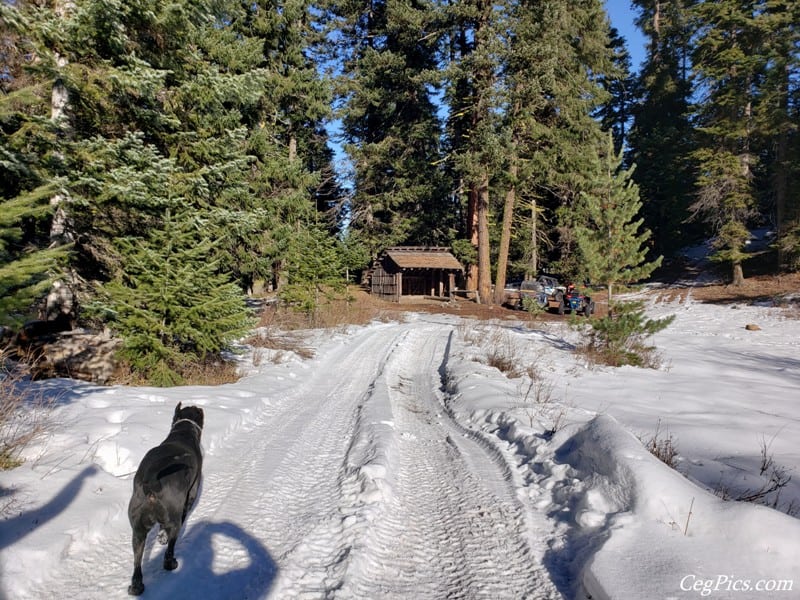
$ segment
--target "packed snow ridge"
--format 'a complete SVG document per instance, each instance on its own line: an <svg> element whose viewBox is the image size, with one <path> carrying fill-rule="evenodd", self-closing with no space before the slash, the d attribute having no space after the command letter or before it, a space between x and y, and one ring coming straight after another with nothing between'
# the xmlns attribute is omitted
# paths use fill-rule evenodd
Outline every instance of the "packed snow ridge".
<svg viewBox="0 0 800 600"><path fill-rule="evenodd" d="M144 555L145 598L216 598L490 599L800 598L800 521L787 514L800 503L800 486L792 480L768 500L780 509L720 499L763 485L762 447L774 463L792 474L800 463L800 358L800 323L774 308L741 306L735 309L701 305L687 299L648 307L654 317L677 314L675 323L652 340L665 357L663 369L589 368L574 350L577 333L561 323L480 322L448 316L412 314L402 322L378 322L345 330L305 332L314 358L246 354L241 361L249 373L236 384L214 387L153 388L99 387L64 380L32 383L29 390L55 399L47 435L27 449L23 466L0 474L0 598L125 598L133 564L127 510L134 471L145 452L165 438L176 402L204 407L204 485L175 548L180 567L171 573L161 569L163 550L152 530ZM679 453L677 471L658 461L641 443L658 428L672 436ZM489 365L488 356L500 352L519 363L524 376L508 376ZM747 322L759 322L761 331L744 330Z"/></svg>

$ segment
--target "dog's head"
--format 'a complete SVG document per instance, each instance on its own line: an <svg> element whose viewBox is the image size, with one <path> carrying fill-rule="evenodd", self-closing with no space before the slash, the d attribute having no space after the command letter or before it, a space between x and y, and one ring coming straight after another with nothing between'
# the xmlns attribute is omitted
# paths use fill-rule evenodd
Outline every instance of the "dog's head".
<svg viewBox="0 0 800 600"><path fill-rule="evenodd" d="M172 423L174 424L180 420L189 420L197 424L197 425L202 430L204 423L204 413L202 408L195 406L182 407L182 403L180 401L175 408Z"/></svg>

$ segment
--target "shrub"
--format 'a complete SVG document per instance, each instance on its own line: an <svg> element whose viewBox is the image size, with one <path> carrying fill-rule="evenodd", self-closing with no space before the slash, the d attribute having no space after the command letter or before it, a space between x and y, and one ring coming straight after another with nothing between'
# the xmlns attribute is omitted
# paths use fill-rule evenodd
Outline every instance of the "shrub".
<svg viewBox="0 0 800 600"><path fill-rule="evenodd" d="M644 304L640 300L631 302L614 302L607 316L590 320L573 318L570 323L574 328L588 329L588 340L582 351L594 361L611 366L631 365L642 367L659 367L659 361L654 348L646 343L647 338L664 329L674 321L674 315L660 319L649 319L645 317Z"/></svg>
<svg viewBox="0 0 800 600"><path fill-rule="evenodd" d="M170 219L168 214L163 229L151 230L149 238L122 238L115 243L126 258L125 269L120 269L113 279L101 286L97 305L86 307L96 312L123 341L120 357L154 386L169 386L185 383L181 372L212 359L253 326L254 320L240 289L230 281L227 274L218 272L219 265L212 258L212 242L208 239L196 241L182 222Z"/></svg>
<svg viewBox="0 0 800 600"><path fill-rule="evenodd" d="M528 313L530 322L534 322L547 312L547 308L540 306L536 300L529 296L525 296L522 300L523 309Z"/></svg>
<svg viewBox="0 0 800 600"><path fill-rule="evenodd" d="M761 504L782 511L791 516L795 516L800 512L800 508L794 499L785 505L781 499L781 494L791 481L790 469L775 463L773 454L771 452L771 442L762 437L761 446L761 457L756 487L746 487L742 484L728 483L720 481L714 490L715 494L724 500L733 500ZM751 482L752 478L745 477L743 481Z"/></svg>
<svg viewBox="0 0 800 600"><path fill-rule="evenodd" d="M466 343L480 347L486 351L485 362L488 366L496 368L510 378L517 378L525 374L523 353L521 349L514 341L507 331L494 324L476 326L464 323L463 328L463 337Z"/></svg>
<svg viewBox="0 0 800 600"><path fill-rule="evenodd" d="M48 401L41 397L31 397L21 385L21 376L3 370L0 374L0 470L12 469L21 464L20 455L23 449L47 429L47 407Z"/></svg>
<svg viewBox="0 0 800 600"><path fill-rule="evenodd" d="M306 231L297 232L291 237L283 270L287 282L279 288L279 297L289 305L306 314L315 322L322 306L341 298L345 291L345 267L342 263L341 249L322 229L310 229Z"/></svg>

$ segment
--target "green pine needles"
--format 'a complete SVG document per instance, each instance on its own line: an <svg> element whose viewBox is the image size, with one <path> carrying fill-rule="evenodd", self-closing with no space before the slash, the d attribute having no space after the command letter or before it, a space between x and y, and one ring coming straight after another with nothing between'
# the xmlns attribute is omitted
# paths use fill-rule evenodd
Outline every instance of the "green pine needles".
<svg viewBox="0 0 800 600"><path fill-rule="evenodd" d="M197 240L197 230L190 227L191 220L185 218L173 219L168 211L162 228L153 230L148 238L122 238L116 244L120 253L126 257L125 271L116 274L113 280L100 286L102 300L97 306L108 320L109 326L125 340L120 354L134 371L156 385L168 386L182 383L180 368L192 362L198 362L229 347L230 343L247 332L254 324L253 316L245 304L241 289L224 274L217 272L217 261L211 260L212 242L207 239Z"/></svg>
<svg viewBox="0 0 800 600"><path fill-rule="evenodd" d="M608 291L609 303L613 303L613 285L634 283L647 277L662 263L662 256L650 262L645 261L647 252L645 244L650 236L650 231L641 229L644 220L637 217L642 206L638 187L631 179L633 169L622 169L622 153L614 151L612 136L608 134L606 149L598 158L595 167L595 174L589 191L582 193L575 232L576 240L582 256L584 271L591 281L605 285Z"/></svg>
<svg viewBox="0 0 800 600"><path fill-rule="evenodd" d="M622 169L622 154L614 151L613 141L609 133L605 151L596 163L596 172L591 191L583 193L579 209L584 217L575 230L577 244L583 257L585 272L592 281L605 285L608 292L609 311L606 317L590 320L588 350L598 361L614 366L627 364L639 366L655 366L653 348L645 344L645 339L671 324L674 316L659 320L646 319L642 302L614 302L613 287L618 284L630 284L648 276L661 264L662 256L647 263L645 243L650 236L650 231L641 230L643 219L637 218L641 205L638 187L630 180L632 169ZM573 321L574 325L582 328L586 326L584 321Z"/></svg>
<svg viewBox="0 0 800 600"><path fill-rule="evenodd" d="M659 366L658 356L654 347L647 343L648 338L669 326L674 320L674 315L660 319L650 319L645 316L644 304L640 300L630 302L616 302L610 308L608 316L590 320L588 324L588 339L583 351L594 361L611 366L629 365L655 368ZM586 327L586 320L576 318L570 323L581 328Z"/></svg>
<svg viewBox="0 0 800 600"><path fill-rule="evenodd" d="M344 290L345 279L343 276L346 268L342 263L342 251L335 240L330 237L321 229L304 228L298 230L289 240L285 265L286 283L280 291L280 297L291 306L309 316L315 322L318 309L323 301L332 299Z"/></svg>

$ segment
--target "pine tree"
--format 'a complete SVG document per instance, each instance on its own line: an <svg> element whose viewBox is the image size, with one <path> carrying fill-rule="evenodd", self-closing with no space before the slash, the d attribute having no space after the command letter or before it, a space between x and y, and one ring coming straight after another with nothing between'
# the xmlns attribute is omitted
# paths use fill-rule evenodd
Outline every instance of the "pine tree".
<svg viewBox="0 0 800 600"><path fill-rule="evenodd" d="M59 179L60 161L55 149L57 145L57 131L49 117L49 90L38 84L36 73L38 62L31 46L31 33L35 28L29 12L33 8L25 2L11 4L3 2L0 6L0 123L0 325L14 327L35 316L37 304L48 292L54 279L62 277L68 248L49 248L49 234L53 211L49 201L61 187L62 183Z"/></svg>
<svg viewBox="0 0 800 600"><path fill-rule="evenodd" d="M69 251L68 246L49 248L49 230L53 212L49 201L58 187L57 183L46 183L43 176L46 171L35 157L26 156L13 147L26 136L15 124L7 127L2 127L0 138L0 176L6 183L4 192L8 197L0 196L0 326L18 326L23 322L37 316L36 306L47 293L55 280L61 278ZM0 116L0 126L10 124ZM24 124L28 119L18 114Z"/></svg>
<svg viewBox="0 0 800 600"><path fill-rule="evenodd" d="M37 316L35 307L49 291L53 283L63 271L62 265L66 249L58 248L37 251L12 260L5 258L6 252L0 252L0 326L17 327L27 320Z"/></svg>
<svg viewBox="0 0 800 600"><path fill-rule="evenodd" d="M553 80L557 61L550 38L553 34L549 21L553 5L514 3L511 8L510 20L514 29L506 47L503 62L503 94L506 110L503 121L503 138L506 148L505 172L496 178L498 184L506 186L502 211L495 283L495 302L500 303L505 295L504 289L509 267L515 262L525 262L525 269L531 278L538 274L539 218L537 207L538 196L533 179L539 175L533 166L536 155L550 143L548 111L550 100L547 95L548 84ZM529 203L528 215L519 215L522 203Z"/></svg>
<svg viewBox="0 0 800 600"><path fill-rule="evenodd" d="M669 326L675 319L674 315L658 319L650 319L646 317L644 303L640 301L629 301L615 304L612 312L607 317L592 319L588 325L589 332L587 345L591 348L593 354L605 364L612 366L630 365L640 367L658 367L658 359L653 353L654 347L646 345L646 339ZM571 324L581 329L587 328L585 320L573 320Z"/></svg>
<svg viewBox="0 0 800 600"><path fill-rule="evenodd" d="M446 15L451 33L447 40L449 57L446 73L447 78L446 99L450 111L448 124L450 169L454 190L466 197L466 222L463 230L475 250L477 262L467 271L467 288L476 290L479 302L492 303L490 215L493 177L502 168L503 152L499 130L500 98L498 87L498 75L502 66L504 38L502 34L508 23L509 4L475 0L449 6Z"/></svg>
<svg viewBox="0 0 800 600"><path fill-rule="evenodd" d="M247 129L247 152L252 162L248 165L250 194L247 214L262 215L260 222L250 229L248 242L233 244L240 249L247 248L253 267L244 281L249 284L256 278L270 278L278 289L287 281L286 268L293 232L323 222L331 235L336 235L339 228L337 221L343 194L333 167L333 157L323 125L331 110L332 86L329 79L320 76L318 66L324 43L318 8L306 0L290 0L239 6L235 18L217 46L223 49L240 44L258 50L238 67L243 73L257 76L255 101L242 108L242 123Z"/></svg>
<svg viewBox="0 0 800 600"><path fill-rule="evenodd" d="M609 32L609 49L612 54L613 69L603 77L600 81L609 98L600 108L596 114L600 120L603 131L612 131L616 151L622 150L626 147L629 122L632 116L634 79L631 73L631 58L625 44L625 39L621 37L617 29L612 27Z"/></svg>
<svg viewBox="0 0 800 600"><path fill-rule="evenodd" d="M651 232L641 229L643 219L637 217L642 205L636 184L631 181L633 168L622 169L622 152L615 153L612 137L609 133L607 145L596 164L593 184L591 189L582 193L578 211L580 225L575 228L576 241L584 261L584 273L591 281L605 285L608 291L609 306L613 304L613 286L620 284L626 284L643 279L659 266L662 259L646 262L647 249L646 244Z"/></svg>
<svg viewBox="0 0 800 600"><path fill-rule="evenodd" d="M698 25L697 40L692 57L694 69L707 96L698 112L700 146L694 153L700 174L697 180L697 199L690 208L693 214L711 226L714 235L715 259L730 264L732 269L732 283L739 286L744 280L742 265L745 256L744 249L750 235L747 227L757 211L757 200L754 185L758 160L757 134L754 113L756 108L758 84L763 74L766 58L763 54L763 33L759 21L763 19L754 3L735 0L726 0L718 2L701 2L692 10Z"/></svg>
<svg viewBox="0 0 800 600"><path fill-rule="evenodd" d="M800 196L795 191L800 183L800 144L797 139L800 128L800 113L798 109L800 65L800 29L796 26L800 21L800 4L783 0L769 0L764 3L763 27L765 31L765 49L768 59L759 101L761 109L756 114L759 129L764 132L765 141L764 156L767 185L774 200L774 207L779 267L800 268Z"/></svg>
<svg viewBox="0 0 800 600"><path fill-rule="evenodd" d="M340 295L344 288L345 279L344 274L345 268L343 262L344 250L321 228L302 228L292 237L286 255L286 263L287 281L280 294L281 298L291 305L305 313L312 318L312 324L316 324L316 317L319 309L324 302Z"/></svg>
<svg viewBox="0 0 800 600"><path fill-rule="evenodd" d="M616 366L624 365L649 366L652 348L645 345L644 339L668 326L675 317L654 320L646 318L642 302L615 302L613 295L614 285L633 283L648 276L661 263L662 257L650 262L646 261L646 244L651 232L641 229L643 219L637 217L642 205L636 184L630 179L634 167L624 169L622 151L615 152L613 138L609 132L605 149L596 163L595 176L591 190L583 193L577 212L581 223L575 230L576 240L584 260L584 272L592 282L605 284L608 294L609 312L607 316L590 320L588 344L604 363ZM583 328L586 320L576 321L576 326Z"/></svg>
<svg viewBox="0 0 800 600"><path fill-rule="evenodd" d="M552 46L552 58L555 62L551 77L545 80L544 94L548 101L545 113L549 140L533 157L534 191L541 198L539 209L545 211L545 218L550 224L549 238L553 248L548 260L550 269L568 276L578 275L583 260L575 241L574 228L582 221L575 206L594 174L597 149L602 148L605 136L594 114L609 98L602 85L615 71L609 40L609 24L601 2L588 1L548 3L548 40Z"/></svg>
<svg viewBox="0 0 800 600"><path fill-rule="evenodd" d="M688 208L694 200L695 162L692 158L695 136L691 120L690 103L692 92L689 69L690 35L688 7L693 3L686 0L659 1L641 0L634 3L642 10L637 22L649 40L646 59L636 84L635 95L638 101L634 109L634 124L629 137L630 149L630 161L638 165L633 177L639 187L644 206L643 215L647 226L653 233L654 252L671 254L703 234L698 226L687 225Z"/></svg>
<svg viewBox="0 0 800 600"><path fill-rule="evenodd" d="M510 223L514 226L510 262L530 276L536 276L542 265L559 268L571 275L579 263L572 233L574 205L592 167L590 158L597 141L602 139L601 126L593 115L611 98L605 88L621 77L611 59L613 54L609 44L606 16L599 2L548 2L544 3L513 3L511 12L509 41L503 64L503 78L505 117L504 156L508 158L507 176L500 179L518 199ZM508 214L503 211L504 227L509 223Z"/></svg>
<svg viewBox="0 0 800 600"><path fill-rule="evenodd" d="M111 280L101 286L101 301L94 307L124 340L122 355L133 369L156 385L175 385L181 382L180 369L193 359L201 360L224 349L253 326L254 322L239 288L225 275L220 273L218 264L209 259L214 241L203 236L201 223L193 223L190 215L173 216L167 209L162 223L145 238L120 238L114 242L120 254L126 258L124 269L116 271Z"/></svg>
<svg viewBox="0 0 800 600"><path fill-rule="evenodd" d="M353 190L347 213L348 227L353 241L357 240L375 257L383 247L400 244L436 245L449 243L456 217L448 210L448 198L439 166L442 157L440 125L430 87L437 84L436 46L442 34L437 29L434 3L401 0L383 0L365 5L350 3L335 4L332 8L340 27L340 35L335 49L342 54L342 75L339 79L342 100L341 117L345 147L353 166Z"/></svg>

